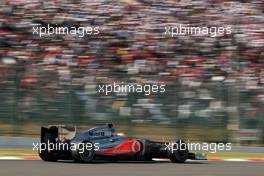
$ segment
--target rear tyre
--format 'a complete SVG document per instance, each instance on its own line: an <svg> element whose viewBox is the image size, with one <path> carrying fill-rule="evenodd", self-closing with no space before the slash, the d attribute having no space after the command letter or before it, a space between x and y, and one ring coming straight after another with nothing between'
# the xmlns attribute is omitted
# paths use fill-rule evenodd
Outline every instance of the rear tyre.
<svg viewBox="0 0 264 176"><path fill-rule="evenodd" d="M92 162L92 161L94 158L95 152L94 147L92 143L88 141L84 141L86 142L82 142L82 146L81 144L78 149L74 151L72 151L72 155L73 159L75 162L84 163L88 163ZM92 147L90 148L85 146L91 146L92 144Z"/></svg>
<svg viewBox="0 0 264 176"><path fill-rule="evenodd" d="M187 145L184 141L180 140L179 140L173 145L173 149L175 150L168 151L169 153L169 159L172 161L170 162L177 163L183 163L188 159L188 155L189 153Z"/></svg>

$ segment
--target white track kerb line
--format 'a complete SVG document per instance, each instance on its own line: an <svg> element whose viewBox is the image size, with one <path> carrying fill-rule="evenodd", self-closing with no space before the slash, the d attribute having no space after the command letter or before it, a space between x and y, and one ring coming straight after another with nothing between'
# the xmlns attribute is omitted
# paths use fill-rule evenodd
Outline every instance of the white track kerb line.
<svg viewBox="0 0 264 176"><path fill-rule="evenodd" d="M236 162L264 162L264 159L248 159L234 158L230 158L228 159L217 159L218 162L219 161ZM4 157L0 157L0 160L26 160L24 161L29 160L40 160L40 159L36 157L37 158L32 159L29 157L24 158L22 157L6 156L2 156ZM169 161L169 159L163 158L165 159L157 158L152 159L155 161ZM212 161L216 161L216 160L212 160L209 159L204 161L210 162ZM200 160L199 162L201 162Z"/></svg>

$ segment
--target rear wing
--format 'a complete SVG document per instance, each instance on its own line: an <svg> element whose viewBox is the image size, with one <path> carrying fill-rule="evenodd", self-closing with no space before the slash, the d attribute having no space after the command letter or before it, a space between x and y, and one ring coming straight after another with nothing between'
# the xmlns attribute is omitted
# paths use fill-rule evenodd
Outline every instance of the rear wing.
<svg viewBox="0 0 264 176"><path fill-rule="evenodd" d="M53 142L66 140L70 140L76 136L76 131L77 131L75 126L57 125L49 125L48 128L44 127L41 127L41 142L43 143L48 141L48 140Z"/></svg>

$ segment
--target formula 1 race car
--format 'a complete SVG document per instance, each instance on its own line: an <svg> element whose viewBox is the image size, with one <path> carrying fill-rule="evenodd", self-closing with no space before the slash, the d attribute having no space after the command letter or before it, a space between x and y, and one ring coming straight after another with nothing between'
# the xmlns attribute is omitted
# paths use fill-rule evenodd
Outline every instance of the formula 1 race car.
<svg viewBox="0 0 264 176"><path fill-rule="evenodd" d="M83 162L88 163L97 160L105 160L110 159L111 161L122 160L145 161L150 161L154 158L168 158L175 163L184 163L187 159L198 160L206 160L206 156L189 152L186 146L182 150L179 146L186 145L183 141L179 140L172 144L164 142L158 142L142 139L129 139L122 135L116 134L112 124L108 124L106 125L92 128L86 131L76 135L76 127L72 127L63 125L49 126L48 128L42 127L41 130L41 143L39 146L39 155L42 160L46 161L69 160L73 160L77 162ZM173 146L177 144L177 148Z"/></svg>

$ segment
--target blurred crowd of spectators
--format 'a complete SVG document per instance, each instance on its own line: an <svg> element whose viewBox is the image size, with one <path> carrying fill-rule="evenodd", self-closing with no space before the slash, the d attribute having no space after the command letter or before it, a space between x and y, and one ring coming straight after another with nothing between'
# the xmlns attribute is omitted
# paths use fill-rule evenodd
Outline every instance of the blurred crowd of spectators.
<svg viewBox="0 0 264 176"><path fill-rule="evenodd" d="M1 96L0 119L7 119L11 117L17 119L46 120L46 119L75 121L110 120L114 121L137 122L147 121L168 124L176 124L227 127L230 120L236 122L237 118L241 118L241 123L247 128L258 128L258 123L264 116L264 27L263 2L256 0L242 0L238 1L222 0L129 0L0 0L0 92ZM101 95L97 92L97 85L101 83L107 84L112 82L143 83L166 83L166 93L162 95L121 94ZM80 38L69 35L42 38L32 35L32 27L38 24L44 26L50 24L64 26L100 26L100 35ZM165 26L175 24L190 24L200 26L232 26L232 34L217 37L201 36L179 36L172 38L164 36Z"/></svg>

